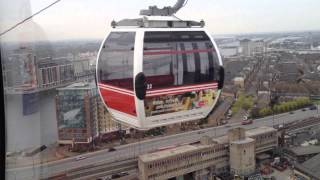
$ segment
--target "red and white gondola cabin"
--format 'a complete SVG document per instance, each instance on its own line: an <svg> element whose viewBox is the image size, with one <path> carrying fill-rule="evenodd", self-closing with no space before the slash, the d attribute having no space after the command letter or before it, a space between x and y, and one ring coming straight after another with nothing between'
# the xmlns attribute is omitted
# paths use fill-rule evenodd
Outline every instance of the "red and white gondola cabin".
<svg viewBox="0 0 320 180"><path fill-rule="evenodd" d="M208 32L204 29L202 25L195 27L191 25L194 21L181 21L177 19L167 17L164 21L163 17L156 18L150 17L143 26L131 27L114 27L108 34L102 44L98 55L97 70L97 81L101 97L114 119L135 128L144 130L171 124L206 118L213 109L220 95L223 86L224 72L222 64L222 60L216 44Z"/></svg>

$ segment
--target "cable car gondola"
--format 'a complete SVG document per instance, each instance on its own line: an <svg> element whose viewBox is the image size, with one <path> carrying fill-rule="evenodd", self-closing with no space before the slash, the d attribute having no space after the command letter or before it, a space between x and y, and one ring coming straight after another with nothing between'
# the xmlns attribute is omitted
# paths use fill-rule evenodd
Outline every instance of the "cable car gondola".
<svg viewBox="0 0 320 180"><path fill-rule="evenodd" d="M117 22L112 22L112 29L105 38L102 44L98 55L97 70L97 81L101 97L114 119L138 129L148 129L161 126L204 118L212 111L220 95L224 79L224 71L221 58L217 46L212 38L204 28L204 22L188 21L183 21L173 16L171 16L181 8L185 1L180 1L173 7L167 7L163 9L159 9L155 6L147 10L141 11L143 18L133 19L127 19Z"/></svg>

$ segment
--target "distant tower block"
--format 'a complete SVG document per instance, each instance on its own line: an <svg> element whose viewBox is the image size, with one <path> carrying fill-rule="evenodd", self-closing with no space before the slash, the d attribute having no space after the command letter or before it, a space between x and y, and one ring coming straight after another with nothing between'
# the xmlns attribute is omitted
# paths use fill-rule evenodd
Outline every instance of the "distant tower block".
<svg viewBox="0 0 320 180"><path fill-rule="evenodd" d="M233 129L228 132L230 146L230 165L231 173L236 174L234 175L246 176L251 174L254 173L255 169L255 140L251 138L245 137L245 129L243 128L235 128L237 129Z"/></svg>

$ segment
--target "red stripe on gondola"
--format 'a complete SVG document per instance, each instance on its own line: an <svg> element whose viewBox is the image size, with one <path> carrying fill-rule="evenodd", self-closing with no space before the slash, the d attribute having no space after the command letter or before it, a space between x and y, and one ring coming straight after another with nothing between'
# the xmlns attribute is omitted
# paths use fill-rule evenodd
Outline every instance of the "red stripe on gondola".
<svg viewBox="0 0 320 180"><path fill-rule="evenodd" d="M127 89L125 89L113 86L112 85L99 83L99 85L98 83L99 87L102 87L112 90L119 92L127 93L128 94L132 94L133 96L134 92Z"/></svg>
<svg viewBox="0 0 320 180"><path fill-rule="evenodd" d="M217 89L217 86L213 86L211 87L195 88L190 89L178 90L174 91L176 90L162 92L152 93L147 92L147 97L151 97L165 95L169 95L180 94L188 92L197 91L204 90L213 89Z"/></svg>
<svg viewBox="0 0 320 180"><path fill-rule="evenodd" d="M206 83L192 84L181 86L172 86L164 88L160 88L149 90L149 92L167 91L172 90L176 90L188 88L194 88L208 86L218 86L218 83L214 82L215 83Z"/></svg>
<svg viewBox="0 0 320 180"><path fill-rule="evenodd" d="M174 48L170 47L164 47L162 48L144 48L145 51L158 50L171 50Z"/></svg>
<svg viewBox="0 0 320 180"><path fill-rule="evenodd" d="M130 96L134 96L134 94L132 93L128 93L121 91L110 88L102 87L104 86L99 86L100 90L101 89L112 91L118 93L124 94Z"/></svg>
<svg viewBox="0 0 320 180"><path fill-rule="evenodd" d="M212 49L201 49L187 50L183 50L177 51L179 50L162 51L146 52L144 52L144 55L154 55L169 54L184 54L197 53L210 52L214 52L215 50L211 48Z"/></svg>
<svg viewBox="0 0 320 180"><path fill-rule="evenodd" d="M180 89L172 89L157 91L147 91L147 93L152 94L157 93L161 93L175 91L184 91L188 90L191 91L195 91L201 89L207 88L207 89L219 87L216 85L209 85L211 86L196 87L192 87Z"/></svg>

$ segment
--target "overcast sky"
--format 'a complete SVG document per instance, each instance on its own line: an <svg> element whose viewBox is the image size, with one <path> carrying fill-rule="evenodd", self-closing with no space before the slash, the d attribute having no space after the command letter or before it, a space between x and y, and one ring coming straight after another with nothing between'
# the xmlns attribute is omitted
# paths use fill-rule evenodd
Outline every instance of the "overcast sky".
<svg viewBox="0 0 320 180"><path fill-rule="evenodd" d="M176 14L179 18L184 19L205 20L207 28L214 34L252 33L261 32L274 32L312 30L320 30L320 0L189 0L188 4ZM71 39L83 39L92 38L99 39L103 38L110 27L110 23L113 19L118 20L125 18L133 18L138 16L140 9L144 9L151 5L157 5L160 7L173 5L177 0L62 0L62 1L18 28L12 32L5 35L4 39L9 39L14 36L17 37L16 33L20 33L19 37L31 38L35 40L44 39L52 40ZM54 1L55 0L0 0L0 30L1 32L8 27L18 21L26 17Z"/></svg>

